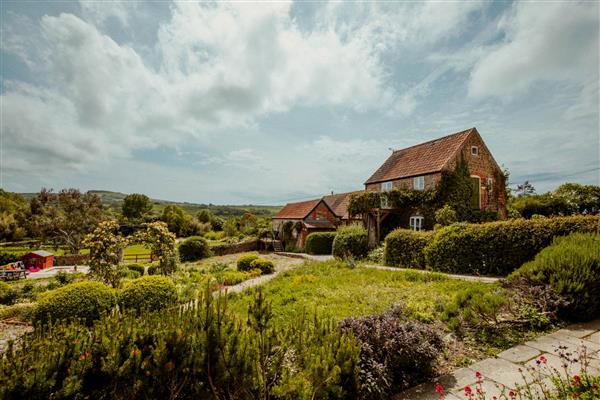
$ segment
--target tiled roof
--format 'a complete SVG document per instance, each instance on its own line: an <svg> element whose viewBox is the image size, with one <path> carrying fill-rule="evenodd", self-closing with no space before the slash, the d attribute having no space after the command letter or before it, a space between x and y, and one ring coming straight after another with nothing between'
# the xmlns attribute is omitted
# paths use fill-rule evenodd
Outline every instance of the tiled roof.
<svg viewBox="0 0 600 400"><path fill-rule="evenodd" d="M471 132L477 131L474 127L473 128L400 150L396 150L365 183L366 184L381 182L441 171L448 161L454 156Z"/></svg>
<svg viewBox="0 0 600 400"><path fill-rule="evenodd" d="M291 203L286 204L273 218L276 219L302 219L308 215L317 205L322 199L318 198L320 199L315 199L301 202Z"/></svg>
<svg viewBox="0 0 600 400"><path fill-rule="evenodd" d="M360 193L363 191L356 191L350 192L329 195L324 196L323 199L329 206L337 217L344 219L348 219L349 217L347 208L349 200L351 195L355 193Z"/></svg>

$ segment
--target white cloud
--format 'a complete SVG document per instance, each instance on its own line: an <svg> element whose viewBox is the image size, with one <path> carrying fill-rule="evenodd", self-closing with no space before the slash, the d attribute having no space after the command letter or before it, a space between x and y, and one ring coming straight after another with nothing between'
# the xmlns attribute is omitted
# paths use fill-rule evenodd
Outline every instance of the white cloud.
<svg viewBox="0 0 600 400"><path fill-rule="evenodd" d="M472 71L469 92L472 97L496 96L504 99L508 99L526 92L534 83L542 81L566 81L580 84L589 80L590 75L598 76L598 7L598 3L540 2L521 2L515 4L512 9L499 25L498 29L506 35L505 40L494 48L477 63Z"/></svg>

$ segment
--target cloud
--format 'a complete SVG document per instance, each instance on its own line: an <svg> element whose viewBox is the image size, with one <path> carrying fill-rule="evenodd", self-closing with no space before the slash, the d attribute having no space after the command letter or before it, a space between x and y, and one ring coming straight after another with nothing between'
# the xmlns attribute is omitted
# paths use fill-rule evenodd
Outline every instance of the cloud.
<svg viewBox="0 0 600 400"><path fill-rule="evenodd" d="M590 75L598 76L598 4L593 2L589 3L548 2L547 3L521 2L514 5L512 9L501 21L498 27L499 31L505 34L503 42L493 48L477 62L471 74L468 93L473 97L481 97L494 96L503 99L510 99L524 93L536 83L544 81L564 81L580 84L588 80Z"/></svg>

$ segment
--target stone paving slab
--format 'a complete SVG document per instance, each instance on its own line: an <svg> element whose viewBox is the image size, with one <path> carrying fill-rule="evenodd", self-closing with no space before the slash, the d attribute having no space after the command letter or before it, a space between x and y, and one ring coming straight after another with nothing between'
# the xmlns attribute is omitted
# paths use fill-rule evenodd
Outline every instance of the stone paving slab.
<svg viewBox="0 0 600 400"><path fill-rule="evenodd" d="M515 363L522 363L530 360L540 355L541 351L532 347L524 345L519 345L498 354L498 357L502 358L508 361Z"/></svg>
<svg viewBox="0 0 600 400"><path fill-rule="evenodd" d="M471 365L469 368L481 372L482 375L508 388L515 388L520 383L522 383L524 378L528 381L533 380L533 376L521 365L516 364L500 358L489 358Z"/></svg>
<svg viewBox="0 0 600 400"><path fill-rule="evenodd" d="M571 353L573 358L578 358L581 351L582 345L586 347L589 358L588 373L595 375L600 375L600 319L590 322L572 325L558 331L518 345L499 354L497 358L489 358L478 362L467 368L458 369L451 374L440 377L433 381L422 384L396 396L394 400L436 400L440 397L434 394L435 383L440 383L446 390L448 400L465 399L464 390L465 386L470 386L474 392L476 385L475 371L479 371L483 377L482 389L486 392L486 398L500 395L503 389L514 389L524 384L524 378L530 382L539 373L546 377L543 381L544 388L552 388L552 382L548 376L552 373L552 368L564 374L564 361L559 355L566 352ZM583 368L579 361L570 364L566 370L569 375L580 374ZM546 363L537 363L542 355L546 358ZM541 388L535 384L533 389L541 392ZM559 346L565 347L559 350Z"/></svg>

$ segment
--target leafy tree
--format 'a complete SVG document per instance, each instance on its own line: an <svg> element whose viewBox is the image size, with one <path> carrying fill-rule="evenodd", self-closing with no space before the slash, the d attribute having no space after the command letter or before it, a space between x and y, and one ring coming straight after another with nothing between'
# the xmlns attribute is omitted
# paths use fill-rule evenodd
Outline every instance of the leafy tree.
<svg viewBox="0 0 600 400"><path fill-rule="evenodd" d="M141 219L152 211L152 203L148 196L141 194L134 193L126 196L123 201L122 206L122 215L126 218L130 220L137 220Z"/></svg>
<svg viewBox="0 0 600 400"><path fill-rule="evenodd" d="M53 193L52 190L42 189L30 202L29 218L30 230L34 235L46 240L51 240L58 244L66 245L72 254L79 254L85 235L91 232L102 219L104 215L101 199L98 195L90 193L82 193L77 189L64 189L57 193Z"/></svg>
<svg viewBox="0 0 600 400"><path fill-rule="evenodd" d="M90 234L85 237L84 243L90 250L90 254L89 263L91 276L104 282L114 287L118 287L122 274L123 268L120 264L124 249L128 243L126 239L119 233L119 226L117 222L112 220L102 221Z"/></svg>
<svg viewBox="0 0 600 400"><path fill-rule="evenodd" d="M213 218L214 220L214 215L212 214L210 210L204 209L202 210L201 210L197 213L196 218L199 222L204 223L212 223Z"/></svg>
<svg viewBox="0 0 600 400"><path fill-rule="evenodd" d="M245 234L251 234L256 233L258 225L258 221L256 217L252 214L247 212L240 218L239 225L240 231L244 233Z"/></svg>
<svg viewBox="0 0 600 400"><path fill-rule="evenodd" d="M592 185L584 185L576 183L566 183L559 186L554 192L555 195L563 199L575 209L579 213L600 211L600 186Z"/></svg>
<svg viewBox="0 0 600 400"><path fill-rule="evenodd" d="M531 183L527 180L521 184L517 185L516 191L518 197L532 195L530 194L535 194L535 189Z"/></svg>
<svg viewBox="0 0 600 400"><path fill-rule="evenodd" d="M0 188L0 240L5 240L9 241L22 239L26 234L25 222L26 220L25 214L27 209L27 202L22 196L16 193L7 192Z"/></svg>

